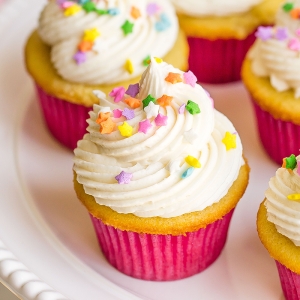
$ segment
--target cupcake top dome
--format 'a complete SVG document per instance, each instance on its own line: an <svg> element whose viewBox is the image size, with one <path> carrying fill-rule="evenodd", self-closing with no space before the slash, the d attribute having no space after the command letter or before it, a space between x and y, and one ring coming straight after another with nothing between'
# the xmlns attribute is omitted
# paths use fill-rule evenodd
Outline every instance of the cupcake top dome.
<svg viewBox="0 0 300 300"><path fill-rule="evenodd" d="M88 132L78 144L75 150L74 170L77 176L77 181L83 185L86 194L92 195L98 204L107 206L120 213L130 213L142 217L174 217L187 213L201 210L220 200L226 194L238 175L241 167L244 163L240 138L232 124L226 117L214 109L212 100L206 91L200 86L192 72L183 72L157 58L151 58L151 63L143 74L140 82L132 85L126 90L122 87L117 87L107 96L100 91L94 91L100 100L100 105L94 105L88 120Z"/></svg>
<svg viewBox="0 0 300 300"><path fill-rule="evenodd" d="M178 21L173 7L168 1L162 0L158 2L147 0L117 0L101 1L81 0L77 1L61 0L50 0L44 8L39 19L38 32L43 42L51 46L51 60L57 72L65 79L74 82L92 84L109 84L126 80L139 76L144 70L151 55L163 57L171 50L178 36Z"/></svg>
<svg viewBox="0 0 300 300"><path fill-rule="evenodd" d="M292 0L284 3L279 10L276 19L275 26L259 27L256 33L257 39L254 46L249 53L249 58L252 59L252 70L255 75L260 77L269 77L271 85L279 92L285 91L290 89L294 90L295 99L300 97L300 0Z"/></svg>
<svg viewBox="0 0 300 300"><path fill-rule="evenodd" d="M184 1L180 0L171 0L175 7L178 12L192 16L224 16L247 11L255 5L263 0L243 0L239 1L233 0L188 0Z"/></svg>

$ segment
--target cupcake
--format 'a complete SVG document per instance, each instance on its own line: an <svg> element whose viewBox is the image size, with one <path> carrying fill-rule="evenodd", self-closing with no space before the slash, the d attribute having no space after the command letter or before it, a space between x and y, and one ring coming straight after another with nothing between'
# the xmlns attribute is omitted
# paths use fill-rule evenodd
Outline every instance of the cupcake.
<svg viewBox="0 0 300 300"><path fill-rule="evenodd" d="M246 1L226 0L211 1L197 0L190 0L186 1L178 0L172 0L178 14L180 26L185 32L187 36L190 49L189 62L189 67L197 77L199 82L208 83L225 83L240 80L240 71L243 60L247 51L255 39L254 33L259 25L266 25L273 24L276 11L282 0L250 0Z"/></svg>
<svg viewBox="0 0 300 300"><path fill-rule="evenodd" d="M88 123L87 133L74 150L74 185L77 196L89 212L103 253L110 264L120 271L132 277L148 280L160 281L175 280L191 276L204 270L218 258L225 244L229 225L233 212L248 184L249 167L243 156L241 140L232 123L222 114L214 109L212 100L204 89L196 83L197 79L191 71L184 72L158 59L152 59L151 63L143 74L140 82L135 84L131 92L120 99L113 98L98 91L94 92L100 100L99 104L94 104Z"/></svg>
<svg viewBox="0 0 300 300"><path fill-rule="evenodd" d="M71 149L75 148L78 140L82 138L86 130L86 120L93 105L98 101L91 91L96 89L105 92L111 91L113 86L122 85L126 89L133 83L138 81L141 75L149 63L150 55L160 57L180 68L187 69L188 45L184 33L178 29L178 21L175 11L168 1L163 0L158 3L148 0L83 1L49 0L41 13L37 29L32 33L27 41L25 49L25 61L27 69L34 81L46 124L53 135L59 142Z"/></svg>
<svg viewBox="0 0 300 300"><path fill-rule="evenodd" d="M251 48L243 64L242 71L242 78L245 85L250 94L254 107L256 115L258 129L261 141L269 156L280 165L283 158L288 156L292 153L298 153L300 146L300 76L300 30L300 0L285 2L278 12L276 19L276 24L272 27L260 27L256 32L257 39L255 43Z"/></svg>
<svg viewBox="0 0 300 300"><path fill-rule="evenodd" d="M288 300L300 300L300 226L299 222L300 216L300 156L291 155L283 159L283 165L276 172L275 176L270 179L269 186L265 194L265 199L260 206L257 217L257 228L259 237L262 243L276 263L284 296Z"/></svg>

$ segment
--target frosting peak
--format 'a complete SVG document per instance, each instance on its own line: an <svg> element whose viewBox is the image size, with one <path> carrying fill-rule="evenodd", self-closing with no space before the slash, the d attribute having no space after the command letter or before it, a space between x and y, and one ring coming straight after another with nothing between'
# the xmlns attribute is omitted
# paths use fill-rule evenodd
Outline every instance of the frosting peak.
<svg viewBox="0 0 300 300"><path fill-rule="evenodd" d="M223 115L214 109L212 100L206 91L196 83L196 79L192 72L183 72L153 57L150 64L142 76L140 82L127 88L117 87L108 96L96 91L101 104L94 106L88 121L88 132L75 150L74 168L78 182L83 185L86 193L92 195L97 203L108 206L120 213L131 213L143 217L159 216L164 217L172 217L200 210L218 201L225 195L236 178L243 163L241 142L231 122Z"/></svg>

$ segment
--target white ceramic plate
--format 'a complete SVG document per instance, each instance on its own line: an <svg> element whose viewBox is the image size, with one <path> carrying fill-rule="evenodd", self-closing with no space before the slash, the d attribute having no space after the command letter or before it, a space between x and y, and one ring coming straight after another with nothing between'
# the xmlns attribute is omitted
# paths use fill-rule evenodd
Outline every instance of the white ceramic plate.
<svg viewBox="0 0 300 300"><path fill-rule="evenodd" d="M61 299L81 300L108 299L224 299L283 299L275 264L261 244L256 233L256 214L259 204L263 199L269 179L278 167L268 159L259 142L255 127L254 117L247 93L241 83L230 84L221 86L206 86L215 100L216 108L223 112L231 119L242 138L245 154L252 169L248 190L236 209L231 224L227 243L221 255L215 263L202 273L187 279L173 282L150 282L133 279L118 272L105 261L99 249L93 229L87 213L77 200L72 185L72 153L59 145L46 130L35 97L32 83L24 68L23 57L23 47L27 36L36 25L39 12L47 1L33 0L6 0L0 7L0 155L0 280L22 299L52 300Z"/></svg>

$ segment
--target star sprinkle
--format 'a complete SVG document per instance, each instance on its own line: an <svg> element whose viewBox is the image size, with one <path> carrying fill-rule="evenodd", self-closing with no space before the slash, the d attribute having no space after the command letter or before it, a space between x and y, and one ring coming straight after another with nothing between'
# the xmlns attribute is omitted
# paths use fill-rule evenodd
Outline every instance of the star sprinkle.
<svg viewBox="0 0 300 300"><path fill-rule="evenodd" d="M130 33L132 33L134 25L134 23L129 22L131 21L126 20L124 24L121 27L125 36L129 34Z"/></svg>
<svg viewBox="0 0 300 300"><path fill-rule="evenodd" d="M84 52L78 51L73 57L73 58L76 62L79 65L85 62L87 58L86 55L86 53Z"/></svg>
<svg viewBox="0 0 300 300"><path fill-rule="evenodd" d="M292 17L294 19L299 19L300 15L300 8L296 8L290 11L291 18Z"/></svg>
<svg viewBox="0 0 300 300"><path fill-rule="evenodd" d="M143 108L147 107L151 101L152 102L155 103L156 99L150 94L148 94L148 95L143 101L142 99L143 107Z"/></svg>
<svg viewBox="0 0 300 300"><path fill-rule="evenodd" d="M167 78L166 76L165 81L169 82L173 84L175 84L183 81L182 80L180 73L179 75L179 73L175 73L169 72Z"/></svg>
<svg viewBox="0 0 300 300"><path fill-rule="evenodd" d="M154 60L159 64L163 62L163 59L162 59L158 57L154 57ZM150 59L150 61L151 61L151 60Z"/></svg>
<svg viewBox="0 0 300 300"><path fill-rule="evenodd" d="M289 40L288 43L288 48L291 50L296 51L300 51L300 41L297 39L295 38L293 38Z"/></svg>
<svg viewBox="0 0 300 300"><path fill-rule="evenodd" d="M185 107L188 112L193 115L195 114L199 114L200 113L200 109L197 103L194 102L190 100L188 100L187 105Z"/></svg>
<svg viewBox="0 0 300 300"><path fill-rule="evenodd" d="M185 158L185 162L189 164L191 166L195 168L200 168L201 166L201 165L198 159L190 155L189 155Z"/></svg>
<svg viewBox="0 0 300 300"><path fill-rule="evenodd" d="M183 74L184 83L188 84L193 87L195 87L197 80L197 78L192 71L189 71Z"/></svg>
<svg viewBox="0 0 300 300"><path fill-rule="evenodd" d="M115 16L119 14L120 14L120 12L119 8L111 8L109 9L108 9L107 13L110 15Z"/></svg>
<svg viewBox="0 0 300 300"><path fill-rule="evenodd" d="M73 5L68 7L68 8L65 9L64 14L66 17L75 15L76 14L83 9L82 8L82 7L74 3L73 4Z"/></svg>
<svg viewBox="0 0 300 300"><path fill-rule="evenodd" d="M156 102L161 106L164 107L169 106L173 98L172 96L164 95L162 97L158 98Z"/></svg>
<svg viewBox="0 0 300 300"><path fill-rule="evenodd" d="M78 50L82 52L85 52L90 51L93 47L93 42L91 41L84 40L82 41L78 44Z"/></svg>
<svg viewBox="0 0 300 300"><path fill-rule="evenodd" d="M109 118L107 120L100 123L100 133L103 134L108 134L112 132L116 129L116 125L112 120L109 116Z"/></svg>
<svg viewBox="0 0 300 300"><path fill-rule="evenodd" d="M184 104L182 104L178 109L178 113L180 114L184 114L185 109L186 105Z"/></svg>
<svg viewBox="0 0 300 300"><path fill-rule="evenodd" d="M90 1L85 1L85 2L82 6L83 9L88 13L96 10L96 4Z"/></svg>
<svg viewBox="0 0 300 300"><path fill-rule="evenodd" d="M129 125L125 120L123 124L118 126L118 130L119 129L121 135L125 137L130 137L132 135L133 127Z"/></svg>
<svg viewBox="0 0 300 300"><path fill-rule="evenodd" d="M270 26L259 26L258 29L255 34L256 37L262 39L260 40L265 41L271 38L272 36L272 27Z"/></svg>
<svg viewBox="0 0 300 300"><path fill-rule="evenodd" d="M292 3L285 3L282 7L282 8L285 12L289 12L294 8L294 4Z"/></svg>
<svg viewBox="0 0 300 300"><path fill-rule="evenodd" d="M151 60L151 58L149 54L143 61L143 65L146 66L148 66L150 64Z"/></svg>
<svg viewBox="0 0 300 300"><path fill-rule="evenodd" d="M93 29L88 29L84 31L84 35L83 40L85 41L89 41L94 42L95 39L100 36L100 33L97 28L91 28Z"/></svg>
<svg viewBox="0 0 300 300"><path fill-rule="evenodd" d="M160 8L157 4L158 3L152 2L154 3L149 3L146 8L146 11L148 16L152 16L159 12Z"/></svg>
<svg viewBox="0 0 300 300"><path fill-rule="evenodd" d="M127 173L123 171L120 174L115 177L115 178L118 182L118 184L129 184L133 176L133 174L131 173Z"/></svg>
<svg viewBox="0 0 300 300"><path fill-rule="evenodd" d="M113 112L113 117L116 118L120 118L122 115L122 110L118 109L114 109Z"/></svg>
<svg viewBox="0 0 300 300"><path fill-rule="evenodd" d="M169 19L167 15L163 13L163 14L160 15L160 19L155 24L155 29L159 32L165 31L165 30L171 26L170 20Z"/></svg>
<svg viewBox="0 0 300 300"><path fill-rule="evenodd" d="M125 88L123 87L117 87L113 89L109 94L109 96L113 97L114 98L114 102L120 102L124 96L125 92Z"/></svg>
<svg viewBox="0 0 300 300"><path fill-rule="evenodd" d="M140 10L134 6L132 6L130 14L131 14L131 15L134 19L138 19L141 15Z"/></svg>
<svg viewBox="0 0 300 300"><path fill-rule="evenodd" d="M276 32L276 38L281 41L285 40L285 38L286 40L288 36L287 29L285 28L278 28Z"/></svg>
<svg viewBox="0 0 300 300"><path fill-rule="evenodd" d="M300 194L294 193L296 194L291 194L287 196L288 200L295 201L300 201Z"/></svg>
<svg viewBox="0 0 300 300"><path fill-rule="evenodd" d="M125 93L130 96L133 97L135 97L139 92L139 83L135 83L137 84L130 84L128 88Z"/></svg>
<svg viewBox="0 0 300 300"><path fill-rule="evenodd" d="M159 105L155 105L154 102L150 102L144 109L144 110L146 113L148 119L152 118L153 117L157 117L159 110Z"/></svg>
<svg viewBox="0 0 300 300"><path fill-rule="evenodd" d="M134 110L126 108L125 108L122 113L123 116L128 120L133 119L135 116Z"/></svg>
<svg viewBox="0 0 300 300"><path fill-rule="evenodd" d="M105 121L110 117L110 112L105 112L107 113L101 112L100 112L97 119L96 118L96 123L99 124L100 124Z"/></svg>
<svg viewBox="0 0 300 300"><path fill-rule="evenodd" d="M66 9L74 5L75 3L73 1L69 1L63 0L65 1L58 1L57 3L61 8Z"/></svg>
<svg viewBox="0 0 300 300"><path fill-rule="evenodd" d="M167 125L168 117L163 115L159 113L155 119L154 120L156 125L159 126L165 126Z"/></svg>
<svg viewBox="0 0 300 300"><path fill-rule="evenodd" d="M132 61L129 59L127 59L124 65L124 68L128 73L133 74L134 70L134 67Z"/></svg>
<svg viewBox="0 0 300 300"><path fill-rule="evenodd" d="M185 179L192 175L192 174L194 170L194 169L195 168L191 167L187 169L181 176L182 179Z"/></svg>
<svg viewBox="0 0 300 300"><path fill-rule="evenodd" d="M296 156L293 154L288 157L284 158L284 163L286 164L283 166L287 169L291 169L292 170L296 168L297 164Z"/></svg>
<svg viewBox="0 0 300 300"><path fill-rule="evenodd" d="M138 98L128 97L130 98L125 98L124 102L129 106L134 109L135 109L141 106L141 100L137 99Z"/></svg>
<svg viewBox="0 0 300 300"><path fill-rule="evenodd" d="M139 127L138 132L144 132L142 133L146 134L152 126L149 120L147 118L146 120L139 122Z"/></svg>
<svg viewBox="0 0 300 300"><path fill-rule="evenodd" d="M225 136L222 140L222 141L225 146L227 151L231 149L236 148L236 134L231 134L231 133L227 131L225 134Z"/></svg>

